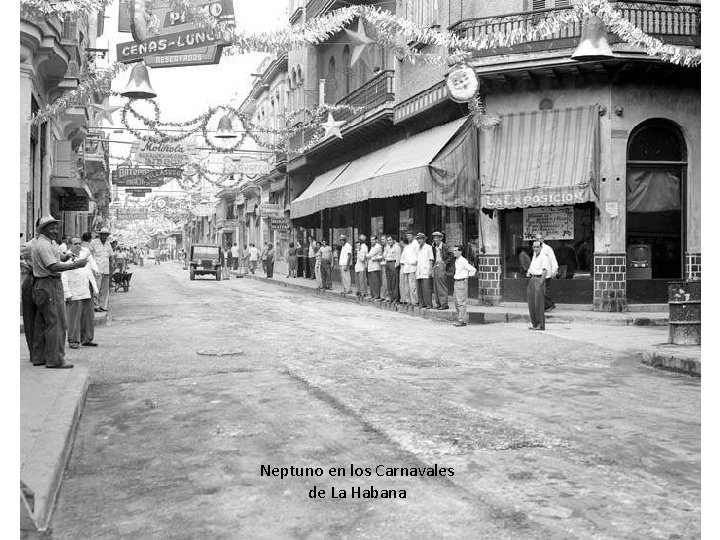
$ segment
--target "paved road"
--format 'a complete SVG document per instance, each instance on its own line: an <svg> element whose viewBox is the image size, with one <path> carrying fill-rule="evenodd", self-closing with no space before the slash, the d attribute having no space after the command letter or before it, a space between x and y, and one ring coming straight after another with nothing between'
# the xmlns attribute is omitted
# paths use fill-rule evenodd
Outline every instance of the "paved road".
<svg viewBox="0 0 720 540"><path fill-rule="evenodd" d="M130 292L112 296L112 321L97 331L98 350L76 350L72 360L89 366L92 384L52 526L51 538L599 538L692 538L700 536L700 380L650 369L608 345L531 332L518 323L461 328L364 306L332 301L249 279L191 281L178 264L135 268ZM261 477L261 466L322 468L322 476ZM420 470L435 466L453 470L453 476L378 476L392 467ZM406 499L350 499L353 487L370 490L406 490ZM308 498L313 486L326 491L345 489L349 498ZM350 476L350 467L370 468L371 476ZM330 477L330 467L345 467L346 477Z"/></svg>

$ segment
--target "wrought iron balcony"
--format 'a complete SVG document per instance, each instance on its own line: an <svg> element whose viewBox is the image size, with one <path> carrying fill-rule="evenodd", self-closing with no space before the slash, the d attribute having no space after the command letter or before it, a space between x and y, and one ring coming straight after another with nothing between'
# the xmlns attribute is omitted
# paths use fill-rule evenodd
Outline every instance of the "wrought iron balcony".
<svg viewBox="0 0 720 540"><path fill-rule="evenodd" d="M656 1L658 2L613 2L614 6L624 17L646 33L671 44L700 47L700 37L701 6L697 4ZM461 20L451 26L450 30L460 36L475 40L481 40L484 36L497 32L506 32L535 25L552 15L572 11L572 7L548 9L490 17ZM501 48L475 52L474 56L478 57L523 52L534 52L560 49L575 46L578 42L581 35L582 25L578 22L557 31L551 38L522 44L511 48ZM612 34L608 38L611 43L620 41L618 37Z"/></svg>
<svg viewBox="0 0 720 540"><path fill-rule="evenodd" d="M354 119L364 114L368 114L378 107L389 102L394 102L394 71L390 70L386 70L381 72L377 75L355 90L338 100L337 104L358 107L362 107L362 110L354 113L350 112L338 112L333 114L336 120L344 120L349 122Z"/></svg>

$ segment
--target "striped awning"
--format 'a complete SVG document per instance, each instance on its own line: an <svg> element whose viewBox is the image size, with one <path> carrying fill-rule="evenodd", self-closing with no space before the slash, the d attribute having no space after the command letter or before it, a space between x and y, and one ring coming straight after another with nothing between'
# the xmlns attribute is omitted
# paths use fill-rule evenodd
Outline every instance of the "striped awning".
<svg viewBox="0 0 720 540"><path fill-rule="evenodd" d="M335 168L317 177L301 195L290 204L292 219L312 214L321 210L375 198L387 198L422 192L429 192L433 190L434 176L438 174L431 165L433 161L468 119L467 117L431 129L383 148Z"/></svg>
<svg viewBox="0 0 720 540"><path fill-rule="evenodd" d="M490 151L487 169L481 177L481 207L491 209L568 205L597 200L596 188L598 157L597 159L598 106L594 105L576 108L558 109L512 114L501 117L501 123L494 130L483 132L483 137L489 137L486 147Z"/></svg>

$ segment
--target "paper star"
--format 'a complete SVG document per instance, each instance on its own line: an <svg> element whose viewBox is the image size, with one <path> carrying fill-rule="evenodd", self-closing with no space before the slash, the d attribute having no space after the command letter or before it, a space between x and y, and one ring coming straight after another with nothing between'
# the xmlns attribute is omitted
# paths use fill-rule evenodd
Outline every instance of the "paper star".
<svg viewBox="0 0 720 540"><path fill-rule="evenodd" d="M114 126L114 122L112 118L112 114L123 107L117 106L102 105L94 104L90 104L89 106L94 112L94 124L99 127L100 127L103 120L107 120L109 124Z"/></svg>
<svg viewBox="0 0 720 540"><path fill-rule="evenodd" d="M367 46L375 42L367 36L364 28L362 18L360 18L358 22L358 27L357 31L353 31L346 29L346 34L354 41L358 43L353 49L350 65L352 68L362 54Z"/></svg>
<svg viewBox="0 0 720 540"><path fill-rule="evenodd" d="M341 139L343 138L340 131L340 127L344 125L347 121L336 121L333 117L331 112L328 112L328 117L326 122L321 124L325 131L325 136L328 137L334 135Z"/></svg>

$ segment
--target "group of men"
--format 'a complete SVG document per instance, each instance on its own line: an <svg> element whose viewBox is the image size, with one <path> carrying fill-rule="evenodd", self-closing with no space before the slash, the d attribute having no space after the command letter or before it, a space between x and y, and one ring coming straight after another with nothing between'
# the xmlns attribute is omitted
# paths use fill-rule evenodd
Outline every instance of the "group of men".
<svg viewBox="0 0 720 540"><path fill-rule="evenodd" d="M101 229L98 238L92 239L91 233L85 233L80 237L66 238L61 244L57 243L60 221L48 215L37 220L35 238L21 245L20 260L22 282L21 293L24 332L33 365L51 368L72 368L73 364L65 360L65 339L71 348L76 349L80 346L96 347L94 340L94 311L108 311L111 263L113 248L108 239L111 233L105 228Z"/></svg>

